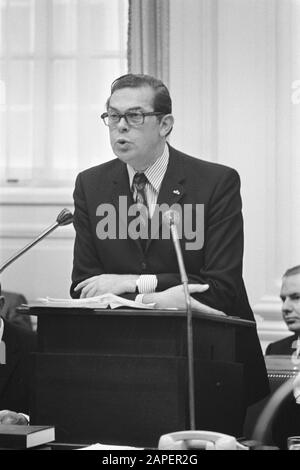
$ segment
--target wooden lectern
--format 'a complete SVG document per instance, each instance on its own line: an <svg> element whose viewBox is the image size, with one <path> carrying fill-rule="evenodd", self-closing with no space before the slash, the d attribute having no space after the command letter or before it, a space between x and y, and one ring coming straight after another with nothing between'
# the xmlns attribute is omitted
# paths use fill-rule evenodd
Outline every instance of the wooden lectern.
<svg viewBox="0 0 300 470"><path fill-rule="evenodd" d="M160 311L127 309L103 310L37 307L29 307L28 314L38 316L38 351L33 357L32 401L30 410L31 424L54 424L56 429L56 440L64 442L90 443L95 442L148 447L156 447L160 436L165 433L189 429L186 327L186 312L168 310ZM194 338L195 396L196 429L212 430L239 436L241 431L243 418L242 397L243 366L235 361L235 337L240 328L253 328L255 323L234 318L193 313Z"/></svg>

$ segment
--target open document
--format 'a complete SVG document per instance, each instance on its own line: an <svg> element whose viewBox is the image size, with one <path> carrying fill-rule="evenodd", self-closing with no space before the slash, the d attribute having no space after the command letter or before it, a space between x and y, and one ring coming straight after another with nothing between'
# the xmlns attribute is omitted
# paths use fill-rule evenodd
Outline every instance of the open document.
<svg viewBox="0 0 300 470"><path fill-rule="evenodd" d="M68 299L50 298L52 297L41 298L37 299L37 303L48 307L81 308L90 308L94 309L101 308L109 308L114 309L120 307L127 307L141 309L151 309L155 308L155 304L146 304L130 300L124 298L111 293L101 295L97 296L88 298L76 299L66 298ZM32 302L28 305L34 306L36 302Z"/></svg>

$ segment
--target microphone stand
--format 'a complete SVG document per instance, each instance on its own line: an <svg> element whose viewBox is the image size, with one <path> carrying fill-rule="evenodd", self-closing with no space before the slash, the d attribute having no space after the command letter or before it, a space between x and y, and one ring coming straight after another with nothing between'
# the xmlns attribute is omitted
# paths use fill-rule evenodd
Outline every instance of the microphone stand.
<svg viewBox="0 0 300 470"><path fill-rule="evenodd" d="M179 242L179 238L177 228L174 221L174 217L171 217L170 224L170 228L177 257L181 279L184 291L187 313L187 326L188 370L188 382L189 404L190 426L191 431L196 429L195 422L195 403L194 380L194 362L193 339L192 317L192 313L190 296L188 288L188 278L186 272L181 249Z"/></svg>
<svg viewBox="0 0 300 470"><path fill-rule="evenodd" d="M55 223L43 231L39 236L16 253L0 266L0 274L11 264L31 248L44 238L53 231L60 225L66 225L70 224L73 220L73 216L71 212L67 209L63 209L58 216Z"/></svg>

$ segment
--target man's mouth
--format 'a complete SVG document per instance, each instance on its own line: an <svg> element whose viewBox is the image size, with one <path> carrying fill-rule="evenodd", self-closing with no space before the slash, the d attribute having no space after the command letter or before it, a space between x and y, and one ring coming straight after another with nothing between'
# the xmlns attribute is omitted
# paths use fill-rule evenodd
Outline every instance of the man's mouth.
<svg viewBox="0 0 300 470"><path fill-rule="evenodd" d="M285 320L287 324L292 324L296 322L300 321L300 318L296 317L286 317Z"/></svg>
<svg viewBox="0 0 300 470"><path fill-rule="evenodd" d="M130 141L129 141L125 139L120 138L118 139L117 139L116 143L120 145L130 144Z"/></svg>

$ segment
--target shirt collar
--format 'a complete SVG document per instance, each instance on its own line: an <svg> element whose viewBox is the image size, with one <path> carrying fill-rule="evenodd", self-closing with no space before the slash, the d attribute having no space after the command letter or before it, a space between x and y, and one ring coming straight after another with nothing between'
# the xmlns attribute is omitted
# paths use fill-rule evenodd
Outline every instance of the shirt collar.
<svg viewBox="0 0 300 470"><path fill-rule="evenodd" d="M143 172L147 178L149 182L155 190L157 192L159 192L160 187L166 171L168 165L169 159L169 149L167 144L165 144L164 150L161 156L149 167ZM131 189L133 181L134 175L138 172L134 168L127 164L127 168L129 179L130 187Z"/></svg>

